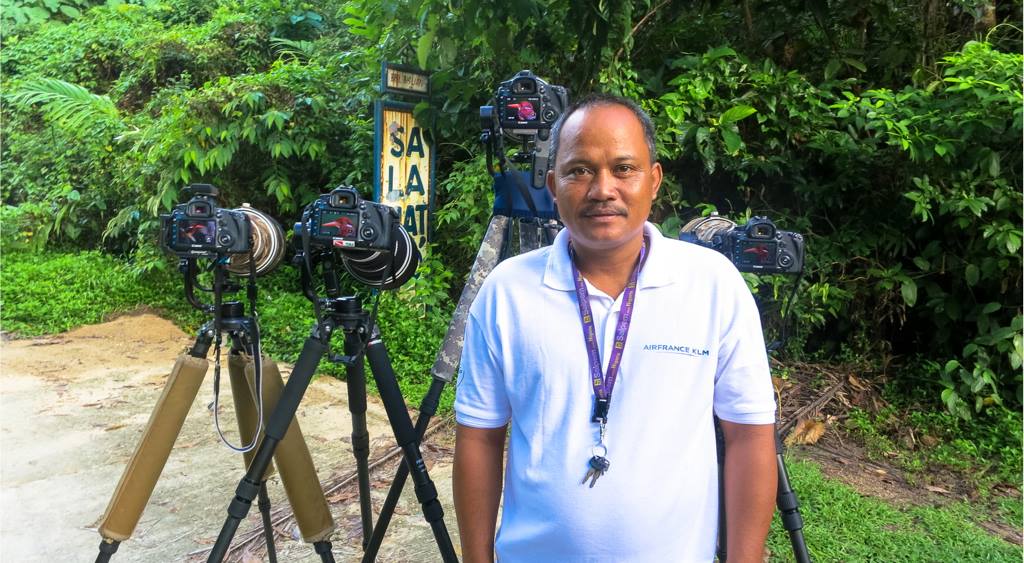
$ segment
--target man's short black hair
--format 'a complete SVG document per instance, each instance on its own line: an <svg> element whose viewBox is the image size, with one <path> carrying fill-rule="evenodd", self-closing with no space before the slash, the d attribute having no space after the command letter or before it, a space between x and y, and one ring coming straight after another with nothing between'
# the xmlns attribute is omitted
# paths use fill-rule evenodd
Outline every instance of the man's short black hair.
<svg viewBox="0 0 1024 563"><path fill-rule="evenodd" d="M559 138L563 125L572 114L579 110L602 105L618 105L629 109L641 124L652 164L657 161L655 128L651 118L635 101L621 96L603 93L592 93L575 102L561 115L552 128L552 135L551 156L552 162L556 162L560 143Z"/></svg>

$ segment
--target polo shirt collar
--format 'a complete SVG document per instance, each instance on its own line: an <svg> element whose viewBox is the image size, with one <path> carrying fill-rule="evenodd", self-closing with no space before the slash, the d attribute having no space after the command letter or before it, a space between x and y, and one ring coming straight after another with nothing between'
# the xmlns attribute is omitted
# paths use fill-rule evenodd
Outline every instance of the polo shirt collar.
<svg viewBox="0 0 1024 563"><path fill-rule="evenodd" d="M638 278L639 289L664 286L674 282L674 273L683 266L671 263L671 257L666 246L666 240L657 227L649 222L645 222L644 231L649 240L649 245L647 258ZM571 291L575 290L570 259L568 250L569 236L568 230L563 228L557 235L550 249L542 281L548 287L556 290Z"/></svg>

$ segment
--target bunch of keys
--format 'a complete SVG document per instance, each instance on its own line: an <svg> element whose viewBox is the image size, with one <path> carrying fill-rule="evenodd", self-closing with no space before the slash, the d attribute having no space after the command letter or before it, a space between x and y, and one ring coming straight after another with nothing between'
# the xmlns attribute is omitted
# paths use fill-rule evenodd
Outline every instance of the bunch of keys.
<svg viewBox="0 0 1024 563"><path fill-rule="evenodd" d="M585 483L589 478L590 481L589 488L593 488L596 481L599 478L607 471L610 466L610 463L608 459L599 455L593 455L589 461L589 469L581 483L581 484Z"/></svg>

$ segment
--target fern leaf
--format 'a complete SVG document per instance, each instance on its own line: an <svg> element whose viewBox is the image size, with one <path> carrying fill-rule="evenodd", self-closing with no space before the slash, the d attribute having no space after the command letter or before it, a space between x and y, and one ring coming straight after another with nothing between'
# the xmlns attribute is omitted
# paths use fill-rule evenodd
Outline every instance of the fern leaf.
<svg viewBox="0 0 1024 563"><path fill-rule="evenodd" d="M94 94L81 86L54 78L39 78L25 83L8 98L14 103L26 107L41 104L47 118L72 131L79 133L88 130L88 124L98 120L122 125L119 111L109 96Z"/></svg>

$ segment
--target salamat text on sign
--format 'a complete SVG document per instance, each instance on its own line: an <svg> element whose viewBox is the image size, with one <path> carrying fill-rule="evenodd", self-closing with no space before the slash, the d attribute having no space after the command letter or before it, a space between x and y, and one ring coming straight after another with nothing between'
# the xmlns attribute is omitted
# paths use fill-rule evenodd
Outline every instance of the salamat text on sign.
<svg viewBox="0 0 1024 563"><path fill-rule="evenodd" d="M430 212L432 188L432 148L428 141L427 131L416 123L411 109L383 107L380 113L380 166L379 170L380 186L380 202L399 208L402 224L422 251L428 240L430 229Z"/></svg>

